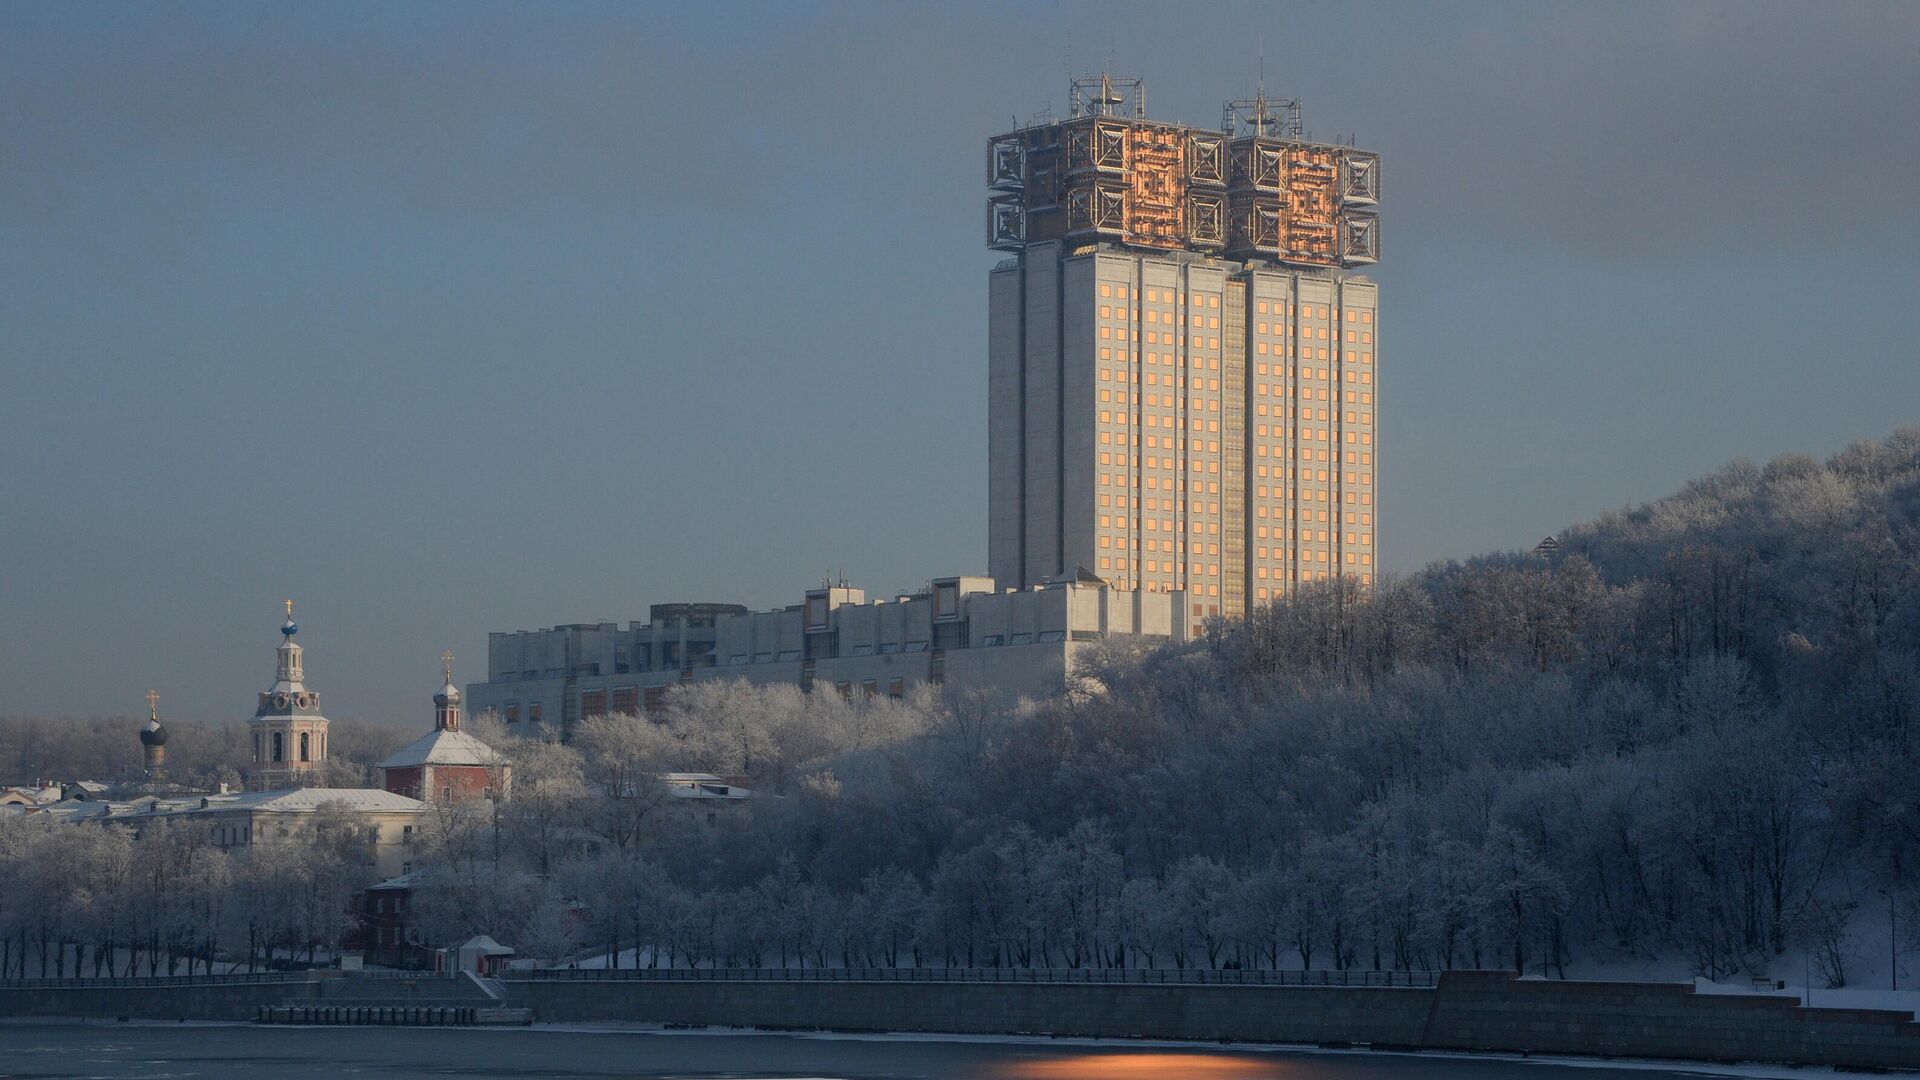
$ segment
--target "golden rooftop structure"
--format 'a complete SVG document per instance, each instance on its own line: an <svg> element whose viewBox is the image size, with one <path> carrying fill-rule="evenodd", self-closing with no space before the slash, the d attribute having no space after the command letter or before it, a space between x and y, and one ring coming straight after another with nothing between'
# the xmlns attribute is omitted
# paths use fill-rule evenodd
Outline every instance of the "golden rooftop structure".
<svg viewBox="0 0 1920 1080"><path fill-rule="evenodd" d="M1046 118L988 140L988 247L1015 252L1036 241L1061 240L1073 246L1104 241L1144 248L1175 249L1306 266L1355 267L1378 260L1379 157L1372 151L1306 140L1298 101L1256 98L1226 103L1220 131L1147 119L1142 81L1105 76L1072 80L1068 120Z"/></svg>

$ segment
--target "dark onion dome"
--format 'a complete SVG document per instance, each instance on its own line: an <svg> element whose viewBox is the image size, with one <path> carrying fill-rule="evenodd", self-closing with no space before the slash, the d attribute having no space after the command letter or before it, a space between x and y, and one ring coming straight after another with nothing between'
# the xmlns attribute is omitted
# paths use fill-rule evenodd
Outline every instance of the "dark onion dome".
<svg viewBox="0 0 1920 1080"><path fill-rule="evenodd" d="M151 747L164 745L168 737L168 731L155 719L151 719L139 732L139 737L142 744Z"/></svg>
<svg viewBox="0 0 1920 1080"><path fill-rule="evenodd" d="M282 634L289 638L293 636L298 632L298 628L295 622L289 617L284 623L280 630Z"/></svg>
<svg viewBox="0 0 1920 1080"><path fill-rule="evenodd" d="M460 691L448 681L433 698L435 704L443 707L460 703L462 699Z"/></svg>

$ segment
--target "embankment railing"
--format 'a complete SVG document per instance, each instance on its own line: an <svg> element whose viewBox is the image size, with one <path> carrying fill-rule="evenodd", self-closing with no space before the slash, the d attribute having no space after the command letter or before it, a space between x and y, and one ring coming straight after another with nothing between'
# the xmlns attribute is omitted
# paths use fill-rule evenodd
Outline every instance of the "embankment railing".
<svg viewBox="0 0 1920 1080"><path fill-rule="evenodd" d="M310 981L307 970L203 975L101 977L33 978L16 978L0 979L0 989L107 988L159 988L290 983L303 984Z"/></svg>

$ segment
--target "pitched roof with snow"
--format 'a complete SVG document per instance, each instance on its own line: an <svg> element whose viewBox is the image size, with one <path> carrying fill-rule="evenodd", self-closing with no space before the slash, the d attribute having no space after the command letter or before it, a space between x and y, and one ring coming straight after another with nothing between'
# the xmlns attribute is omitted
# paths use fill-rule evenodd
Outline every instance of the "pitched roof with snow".
<svg viewBox="0 0 1920 1080"><path fill-rule="evenodd" d="M425 806L421 801L381 789L363 788L300 788L284 791L252 792L226 798L257 809L284 812L303 812L316 810L324 806L337 806L354 811L418 810ZM210 796L208 809L222 806L221 796Z"/></svg>
<svg viewBox="0 0 1920 1080"><path fill-rule="evenodd" d="M425 765L472 766L493 766L501 761L500 756L487 744L471 735L459 730L436 729L378 763L379 768L401 768Z"/></svg>
<svg viewBox="0 0 1920 1080"><path fill-rule="evenodd" d="M253 810L272 813L313 813L324 807L357 812L417 812L426 806L421 801L379 789L353 788L299 788L299 789L219 794L185 798L142 798L128 802L75 804L88 809L87 816L116 819L154 815L179 814L233 810Z"/></svg>

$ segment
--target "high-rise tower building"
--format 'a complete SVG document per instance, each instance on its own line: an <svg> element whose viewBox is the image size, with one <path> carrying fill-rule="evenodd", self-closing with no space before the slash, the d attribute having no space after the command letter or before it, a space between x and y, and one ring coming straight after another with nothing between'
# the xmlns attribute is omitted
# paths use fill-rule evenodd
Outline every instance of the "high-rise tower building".
<svg viewBox="0 0 1920 1080"><path fill-rule="evenodd" d="M989 278L990 574L1003 585L1035 585L1085 569L1126 591L1180 593L1184 616L1236 615L1305 581L1347 574L1371 583L1378 549L1378 287L1351 269L1377 261L1378 155L1305 139L1297 102L1256 99L1229 103L1219 130L1147 120L1140 81L1106 78L1074 81L1068 120L1045 119L988 140L988 246L1011 253Z"/></svg>

